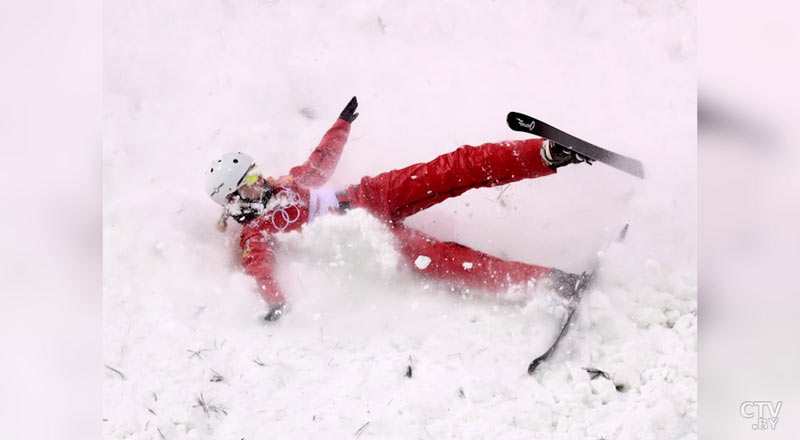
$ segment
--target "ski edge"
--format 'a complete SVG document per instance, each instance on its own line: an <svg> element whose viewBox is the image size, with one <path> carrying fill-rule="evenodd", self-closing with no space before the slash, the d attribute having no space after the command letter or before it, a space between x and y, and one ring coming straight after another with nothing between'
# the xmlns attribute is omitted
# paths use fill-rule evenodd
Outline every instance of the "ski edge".
<svg viewBox="0 0 800 440"><path fill-rule="evenodd" d="M527 372L533 377L539 365L547 361L557 348L560 342L568 331L584 293L590 288L596 279L603 259L598 259L594 266L590 272L590 276L585 285L570 302L567 317L559 333L547 351L530 362ZM621 229L615 238L606 245L604 249L608 249L612 244L622 242L626 237L630 224L626 223Z"/></svg>

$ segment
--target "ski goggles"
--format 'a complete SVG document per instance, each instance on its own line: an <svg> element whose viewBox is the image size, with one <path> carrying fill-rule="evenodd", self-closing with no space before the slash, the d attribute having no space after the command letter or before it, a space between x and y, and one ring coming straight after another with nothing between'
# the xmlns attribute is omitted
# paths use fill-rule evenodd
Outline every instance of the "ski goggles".
<svg viewBox="0 0 800 440"><path fill-rule="evenodd" d="M237 190L228 195L226 199L229 204L237 200L242 198L240 191L249 189L258 181L261 176L260 172L254 163L247 170L237 184Z"/></svg>
<svg viewBox="0 0 800 440"><path fill-rule="evenodd" d="M261 174L256 165L257 164L252 164L237 185L237 189L241 189L243 187L250 187L258 181L261 176Z"/></svg>

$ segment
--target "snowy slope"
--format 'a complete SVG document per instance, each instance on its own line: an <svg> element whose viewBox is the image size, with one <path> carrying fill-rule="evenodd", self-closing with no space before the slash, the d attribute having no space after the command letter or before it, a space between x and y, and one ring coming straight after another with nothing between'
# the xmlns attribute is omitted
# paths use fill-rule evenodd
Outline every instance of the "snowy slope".
<svg viewBox="0 0 800 440"><path fill-rule="evenodd" d="M396 2L250 1L107 2L105 6L104 262L104 438L647 438L696 438L696 211L694 2ZM644 160L649 176L644 183L602 165L569 167L555 176L470 192L409 219L409 223L432 234L505 257L578 271L593 259L595 250L627 220L632 223L628 241L607 251L602 279L583 303L576 325L559 354L534 377L526 375L527 363L548 346L564 313L564 306L545 291L526 292L534 299L521 304L458 295L412 276L401 267L387 231L363 211L323 219L282 238L281 281L294 307L277 325L263 326L254 281L242 272L237 256L237 225L220 235L213 226L220 211L202 192L202 170L216 156L232 150L250 151L267 174L278 175L304 160L352 94L359 96L360 112L332 184L340 188L367 175L429 159L462 145L526 137L507 129L504 116L510 109L530 113L583 138ZM588 367L607 371L611 380L590 377Z"/></svg>

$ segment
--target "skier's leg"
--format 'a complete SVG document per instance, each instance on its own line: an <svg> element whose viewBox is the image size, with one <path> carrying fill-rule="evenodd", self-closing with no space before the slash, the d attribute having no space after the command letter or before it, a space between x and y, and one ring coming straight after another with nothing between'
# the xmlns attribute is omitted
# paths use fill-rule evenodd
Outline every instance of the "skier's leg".
<svg viewBox="0 0 800 440"><path fill-rule="evenodd" d="M543 176L556 173L544 163L540 151L543 139L530 139L526 140L484 144L480 146L464 146L452 152L440 156L427 163L420 163L398 170L394 170L371 177L364 177L359 184L349 187L340 199L355 207L363 207L384 220L398 221L453 196L457 196L473 188L488 187L505 184L523 179Z"/></svg>
<svg viewBox="0 0 800 440"><path fill-rule="evenodd" d="M523 284L528 282L547 279L551 272L561 272L555 269L519 262L507 261L453 242L441 242L416 230L399 224L391 228L397 239L398 249L409 264L412 270L424 276L446 281L464 287L499 291L513 285Z"/></svg>

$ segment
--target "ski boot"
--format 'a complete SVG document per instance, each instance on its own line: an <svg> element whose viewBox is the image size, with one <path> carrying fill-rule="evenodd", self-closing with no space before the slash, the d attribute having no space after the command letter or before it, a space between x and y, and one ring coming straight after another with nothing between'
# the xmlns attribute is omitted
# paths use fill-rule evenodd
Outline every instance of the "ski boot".
<svg viewBox="0 0 800 440"><path fill-rule="evenodd" d="M264 316L264 321L269 322L274 322L281 318L287 311L288 313L289 306L285 303L281 303L270 306L268 312Z"/></svg>
<svg viewBox="0 0 800 440"><path fill-rule="evenodd" d="M566 148L549 139L545 139L542 144L540 152L542 158L547 166L555 171L558 168L569 164L585 162L590 165L592 164L591 159Z"/></svg>

